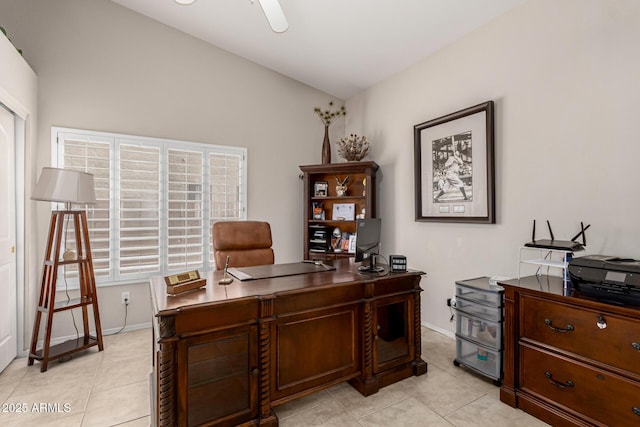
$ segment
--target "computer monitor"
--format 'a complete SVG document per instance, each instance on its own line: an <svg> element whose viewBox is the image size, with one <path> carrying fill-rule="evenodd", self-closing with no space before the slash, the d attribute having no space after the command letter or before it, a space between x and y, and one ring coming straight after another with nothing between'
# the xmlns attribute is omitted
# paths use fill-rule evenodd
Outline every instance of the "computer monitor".
<svg viewBox="0 0 640 427"><path fill-rule="evenodd" d="M379 253L381 229L381 218L368 218L366 219L358 219L356 225L356 243L355 262L360 262L363 264L357 269L361 272L372 273L381 273L384 269L376 266L376 257Z"/></svg>

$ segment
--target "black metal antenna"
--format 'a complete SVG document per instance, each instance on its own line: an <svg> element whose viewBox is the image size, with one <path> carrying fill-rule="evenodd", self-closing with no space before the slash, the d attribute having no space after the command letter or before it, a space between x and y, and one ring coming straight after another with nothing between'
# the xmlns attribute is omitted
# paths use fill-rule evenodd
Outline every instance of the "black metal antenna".
<svg viewBox="0 0 640 427"><path fill-rule="evenodd" d="M532 242L535 242L536 226L536 221L534 218L533 222L532 237Z"/></svg>
<svg viewBox="0 0 640 427"><path fill-rule="evenodd" d="M572 238L571 241L574 241L580 237L581 234L582 236L582 242L583 246L586 246L586 235L585 231L590 227L590 224L589 224L585 227L582 221L581 224L581 231Z"/></svg>

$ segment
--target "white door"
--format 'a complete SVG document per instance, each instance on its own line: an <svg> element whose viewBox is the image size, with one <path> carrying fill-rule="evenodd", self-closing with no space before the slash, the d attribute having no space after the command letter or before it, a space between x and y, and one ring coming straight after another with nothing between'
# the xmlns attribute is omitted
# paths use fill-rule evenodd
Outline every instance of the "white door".
<svg viewBox="0 0 640 427"><path fill-rule="evenodd" d="M14 168L15 164L14 151L15 144L14 121L14 116L0 104L0 371L4 370L7 365L17 356L17 334L16 267L15 229L16 223L15 212L15 185Z"/></svg>

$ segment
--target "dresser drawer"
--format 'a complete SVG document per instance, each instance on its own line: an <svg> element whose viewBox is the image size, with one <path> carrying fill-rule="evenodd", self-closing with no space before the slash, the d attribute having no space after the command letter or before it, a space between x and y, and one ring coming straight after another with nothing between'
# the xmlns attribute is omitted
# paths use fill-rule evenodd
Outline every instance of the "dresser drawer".
<svg viewBox="0 0 640 427"><path fill-rule="evenodd" d="M537 341L548 347L554 347L571 352L620 369L640 374L640 322L614 315L542 299L528 295L521 295L520 337L527 339Z"/></svg>
<svg viewBox="0 0 640 427"><path fill-rule="evenodd" d="M623 377L601 370L525 345L521 345L520 388L523 392L533 395L555 406L565 407L605 425L616 426L640 425L640 385Z"/></svg>

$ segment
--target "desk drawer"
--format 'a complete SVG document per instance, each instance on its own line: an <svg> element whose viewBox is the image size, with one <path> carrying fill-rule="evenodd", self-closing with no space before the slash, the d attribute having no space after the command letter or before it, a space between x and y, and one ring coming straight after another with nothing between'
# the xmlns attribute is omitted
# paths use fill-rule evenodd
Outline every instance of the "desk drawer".
<svg viewBox="0 0 640 427"><path fill-rule="evenodd" d="M587 357L596 361L621 369L640 374L640 322L610 314L573 306L553 301L544 300L528 295L521 295L521 328L520 334L524 338L537 341L547 346L554 347Z"/></svg>
<svg viewBox="0 0 640 427"><path fill-rule="evenodd" d="M560 357L548 352L521 344L520 386L521 390L544 400L555 406L563 406L584 415L598 422L612 426L621 426L640 425L640 385L625 378Z"/></svg>

